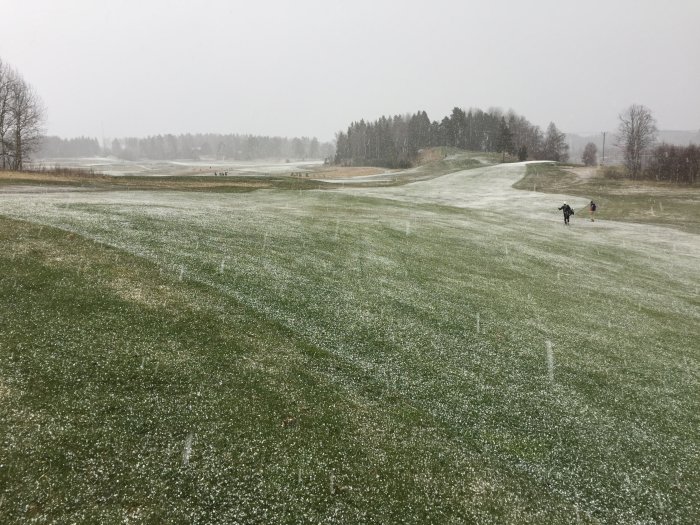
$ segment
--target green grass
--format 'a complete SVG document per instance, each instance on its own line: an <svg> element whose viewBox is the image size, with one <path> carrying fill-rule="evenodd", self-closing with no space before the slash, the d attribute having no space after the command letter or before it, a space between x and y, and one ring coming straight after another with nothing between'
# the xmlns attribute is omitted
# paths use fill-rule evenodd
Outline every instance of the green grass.
<svg viewBox="0 0 700 525"><path fill-rule="evenodd" d="M0 186L26 186L43 187L47 189L62 188L78 188L91 191L149 190L168 191L191 191L221 193L243 193L263 189L303 190L324 188L324 182L285 176L228 176L224 177L206 176L149 176L145 175L129 176L112 176L76 171L67 174L47 172L14 172L0 171Z"/></svg>
<svg viewBox="0 0 700 525"><path fill-rule="evenodd" d="M567 170L565 166L550 164L530 164L526 176L513 187L520 189L556 193L581 196L595 201L598 206L596 216L602 219L661 225L696 234L700 233L700 187L650 181L635 181L623 179L609 179L599 174L590 178L582 178ZM579 212L587 213L584 209Z"/></svg>
<svg viewBox="0 0 700 525"><path fill-rule="evenodd" d="M396 202L334 193L264 190L251 193L212 194L163 191L84 195L63 200L37 195L4 200L0 222L0 412L0 512L5 522L148 523L572 523L692 523L700 512L698 460L700 319L696 269L692 256L611 244L535 220L504 221L501 214ZM547 341L552 342L554 365L551 381L547 362ZM572 244L586 257L572 255Z"/></svg>

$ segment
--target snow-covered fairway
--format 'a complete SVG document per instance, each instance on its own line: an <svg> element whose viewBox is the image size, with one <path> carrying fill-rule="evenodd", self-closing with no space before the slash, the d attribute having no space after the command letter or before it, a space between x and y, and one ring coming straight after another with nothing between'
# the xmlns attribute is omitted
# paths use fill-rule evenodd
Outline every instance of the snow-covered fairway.
<svg viewBox="0 0 700 525"><path fill-rule="evenodd" d="M131 356L121 374L165 389L157 403L114 422L116 430L87 441L70 474L56 473L49 464L28 470L26 483L4 488L9 502L18 507L31 486L64 486L71 497L87 492L87 478L119 495L151 489L101 508L96 496L86 497L65 515L110 520L133 511L157 521L242 522L569 523L573 522L690 523L700 512L698 462L700 309L698 305L699 237L671 229L626 223L590 222L582 209L565 229L557 208L565 198L579 211L585 200L514 190L510 186L525 174L523 164L469 170L403 186L298 192L266 190L243 194L167 192L73 192L0 195L0 215L78 233L158 270L167 289L180 287L193 317L211 313L230 343L180 337L177 329L138 328L123 334L85 315L95 333L77 337L68 323L33 339L34 347L48 353L60 341L75 341L85 359L111 352ZM169 312L168 297L150 293L147 283L98 273L102 289L137 309ZM26 447L61 447L70 438L69 411L58 416L34 415L58 438L26 438ZM109 389L80 366L65 366L67 382L94 394ZM5 264L33 255L19 240L2 237ZM14 437L30 409L21 405L21 395L3 433ZM257 346L244 344L272 326L282 335ZM12 356L22 353L10 326L0 330ZM128 471L124 479L106 481L91 470L97 466L107 472ZM76 257L69 262L83 274L91 272L89 258ZM207 356L219 363L204 377L196 372ZM28 321L38 327L48 316L30 308ZM21 304L21 287L7 284L4 291ZM1 463L19 461L4 444ZM143 438L132 440L131 417L135 418ZM254 377L255 394L239 385ZM56 502L44 504L57 517L61 507ZM126 396L109 403L140 403ZM249 314L229 311L237 303ZM219 416L235 409L237 419ZM13 378L10 367L0 377Z"/></svg>
<svg viewBox="0 0 700 525"><path fill-rule="evenodd" d="M367 188L352 190L361 194L418 203L434 203L449 206L490 211L496 214L503 214L503 222L512 223L516 230L523 219L541 219L548 224L540 227L547 229L550 222L563 222L560 212L556 211L565 201L579 213L570 219L576 230L574 241L579 238L586 241L618 245L627 240L634 240L631 246L653 253L681 246L683 251L695 258L700 258L700 241L696 235L690 235L667 228L636 224L600 221L590 225L587 207L588 199L563 195L518 190L511 187L525 175L525 167L535 161L492 166L457 172L434 179L391 188ZM700 264L700 260L695 260L693 264Z"/></svg>

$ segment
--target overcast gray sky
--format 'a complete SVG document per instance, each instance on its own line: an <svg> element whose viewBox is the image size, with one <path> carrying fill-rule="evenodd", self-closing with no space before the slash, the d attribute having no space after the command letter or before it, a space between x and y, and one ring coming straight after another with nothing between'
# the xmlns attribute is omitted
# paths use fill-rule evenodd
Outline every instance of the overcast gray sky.
<svg viewBox="0 0 700 525"><path fill-rule="evenodd" d="M443 118L454 106L511 108L544 128L552 120L566 132L610 130L617 126L617 114L632 103L645 104L655 113L660 129L700 129L700 0L586 0L471 1L305 0L281 1L167 0L0 0L0 57L18 69L40 94L48 110L47 132L64 136L138 136L172 132L229 132L292 136L316 136L326 141L352 121L425 109L432 120Z"/></svg>

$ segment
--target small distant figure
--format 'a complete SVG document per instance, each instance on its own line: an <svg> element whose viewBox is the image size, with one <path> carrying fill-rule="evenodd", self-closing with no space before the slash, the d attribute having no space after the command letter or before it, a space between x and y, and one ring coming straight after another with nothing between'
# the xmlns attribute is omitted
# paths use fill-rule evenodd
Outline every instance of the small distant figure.
<svg viewBox="0 0 700 525"><path fill-rule="evenodd" d="M564 225L569 225L569 219L571 215L574 215L574 210L566 203L565 203L560 207L557 209L563 211L564 221Z"/></svg>
<svg viewBox="0 0 700 525"><path fill-rule="evenodd" d="M589 206L588 205L590 216L591 223L592 222L594 222L594 216L597 209L597 205L591 199Z"/></svg>

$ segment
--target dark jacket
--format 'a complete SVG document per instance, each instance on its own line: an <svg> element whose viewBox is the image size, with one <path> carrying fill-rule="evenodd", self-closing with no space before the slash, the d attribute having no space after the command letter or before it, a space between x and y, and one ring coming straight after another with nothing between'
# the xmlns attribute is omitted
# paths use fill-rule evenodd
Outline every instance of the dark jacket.
<svg viewBox="0 0 700 525"><path fill-rule="evenodd" d="M574 214L574 210L567 204L562 205L564 206L558 208L559 210L563 210L564 215L566 216L570 216Z"/></svg>

